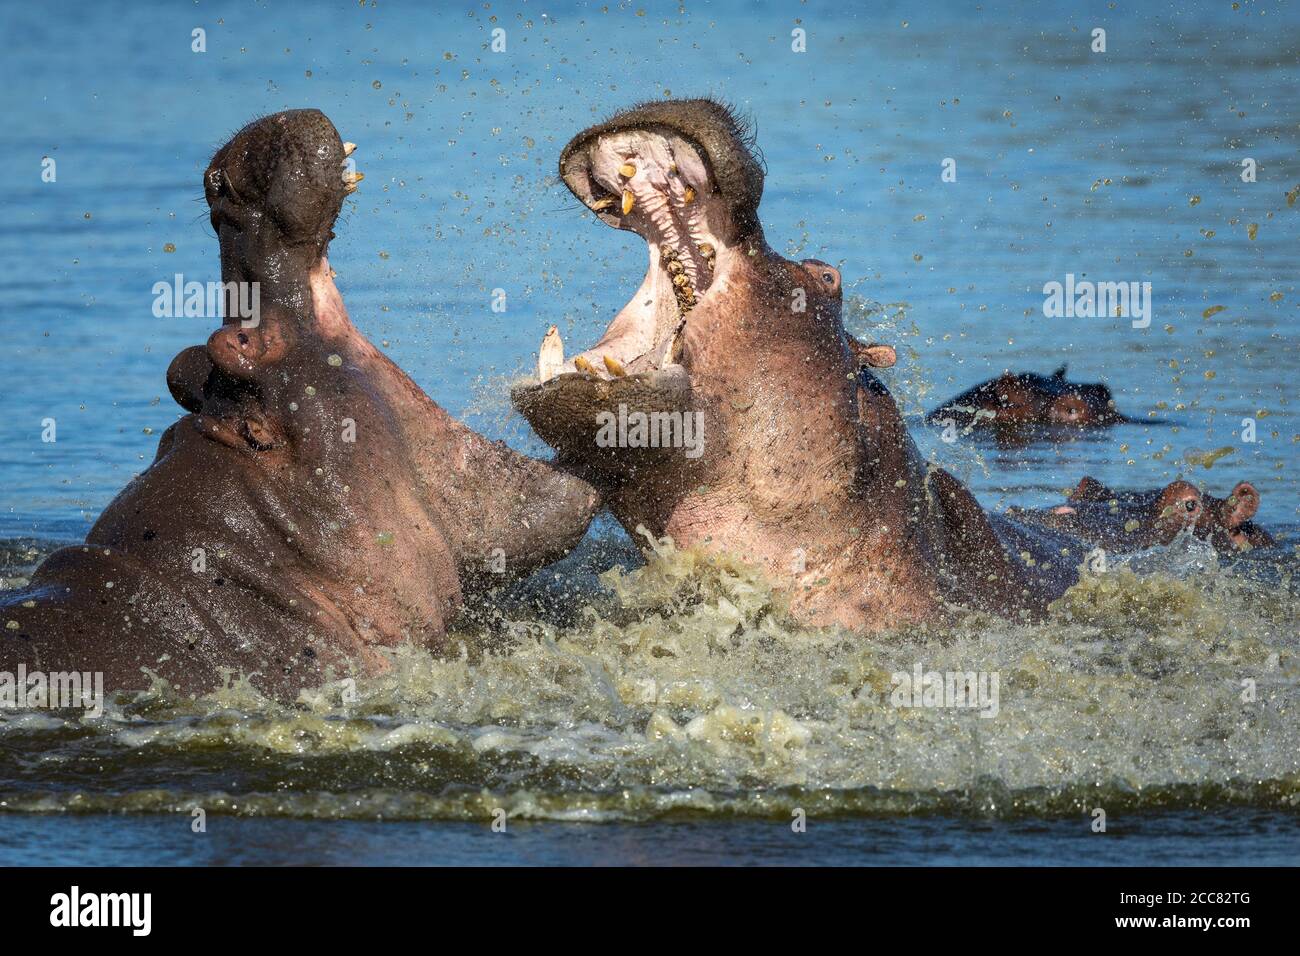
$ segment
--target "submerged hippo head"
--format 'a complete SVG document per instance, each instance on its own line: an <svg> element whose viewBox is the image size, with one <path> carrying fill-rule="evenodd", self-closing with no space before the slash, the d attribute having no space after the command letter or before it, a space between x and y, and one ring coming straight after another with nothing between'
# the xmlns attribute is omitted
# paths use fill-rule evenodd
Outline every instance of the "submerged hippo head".
<svg viewBox="0 0 1300 956"><path fill-rule="evenodd" d="M926 420L933 424L951 420L964 427L990 429L1002 435L1021 435L1038 427L1095 428L1131 421L1117 410L1110 387L1103 383L1080 383L1067 380L1067 366L1062 366L1049 376L1026 372L1014 373L1009 372L966 391L929 413Z"/></svg>
<svg viewBox="0 0 1300 956"><path fill-rule="evenodd" d="M81 547L58 551L35 573L30 590L4 599L19 606L15 639L0 647L0 667L24 660L73 669L103 670L111 687L146 684L145 667L190 691L213 687L224 669L248 674L258 687L290 696L334 670L379 671L387 660L378 648L408 642L439 648L465 589L502 582L561 555L579 540L599 501L593 489L580 480L477 435L447 415L352 325L325 257L340 207L361 177L344 168L352 148L316 110L298 110L262 118L242 130L216 154L203 178L229 301L256 304L250 315L228 313L204 345L185 349L171 364L166 377L172 395L189 413L164 432L155 461L109 505Z"/></svg>
<svg viewBox="0 0 1300 956"><path fill-rule="evenodd" d="M1206 493L1202 496L1206 506L1196 526L1196 534L1200 537L1211 542L1220 551L1243 550L1274 545L1274 540L1268 532L1254 523L1253 519L1260 506L1260 493L1251 483L1242 481L1237 484L1225 500Z"/></svg>
<svg viewBox="0 0 1300 956"><path fill-rule="evenodd" d="M1189 528L1195 536L1214 545L1217 550L1229 552L1270 545L1273 538L1251 521L1259 506L1259 494L1251 483L1241 481L1225 500L1216 497L1179 478L1161 489L1137 491L1115 491L1091 477L1084 477L1070 494L1065 504L1046 509L1012 509L1011 513L1020 520L1063 531L1082 539L1118 551L1133 551L1171 543L1176 536Z"/></svg>

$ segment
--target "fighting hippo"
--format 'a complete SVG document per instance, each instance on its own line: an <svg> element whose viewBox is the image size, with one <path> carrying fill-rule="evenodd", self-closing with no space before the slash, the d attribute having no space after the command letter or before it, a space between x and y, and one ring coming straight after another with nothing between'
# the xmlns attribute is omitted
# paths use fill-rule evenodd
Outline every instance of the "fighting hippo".
<svg viewBox="0 0 1300 956"><path fill-rule="evenodd" d="M1012 437L1034 430L1099 428L1133 420L1117 411L1110 388L1102 383L1079 383L1067 381L1067 368L1063 365L1050 376L1028 373L1007 373L967 390L929 413L925 420L931 424L945 424L950 421L960 428L982 429Z"/></svg>
<svg viewBox="0 0 1300 956"><path fill-rule="evenodd" d="M49 556L23 591L3 595L0 670L103 671L109 689L146 685L145 668L189 692L218 685L224 669L245 673L262 690L288 696L332 673L372 672L386 665L381 649L409 640L438 649L466 591L554 560L579 541L599 503L594 488L548 464L521 456L456 422L358 332L349 319L325 255L341 205L362 177L341 165L353 149L319 110L296 110L262 118L243 129L213 157L203 180L225 283L258 283L260 312L255 321L228 317L203 345L181 351L166 373L169 391L187 413L162 434L155 460L108 505L83 544Z"/></svg>
<svg viewBox="0 0 1300 956"><path fill-rule="evenodd" d="M1074 581L1077 557L1015 536L1010 553L969 491L950 474L922 459L889 392L869 368L893 363L892 348L856 343L841 324L841 278L838 269L819 260L789 261L767 246L757 213L765 176L743 125L723 106L703 99L643 104L582 132L562 150L559 173L569 189L600 221L641 235L648 247L648 268L642 284L595 345L566 360L553 330L539 358L539 379L515 386L512 401L543 439L600 487L621 525L735 555L758 566L789 595L792 612L808 622L871 629L935 618L950 601L1011 613L1036 610Z"/></svg>
<svg viewBox="0 0 1300 956"><path fill-rule="evenodd" d="M1130 552L1170 543L1176 535L1189 527L1197 538L1210 542L1218 551L1231 552L1273 545L1273 538L1252 520L1259 508L1260 494L1250 482L1239 482L1225 500L1201 491L1181 478L1160 489L1137 491L1115 491L1093 478L1085 476L1068 496L1065 504L1045 509L1010 509L1007 514L1016 520L1062 532L1116 552Z"/></svg>

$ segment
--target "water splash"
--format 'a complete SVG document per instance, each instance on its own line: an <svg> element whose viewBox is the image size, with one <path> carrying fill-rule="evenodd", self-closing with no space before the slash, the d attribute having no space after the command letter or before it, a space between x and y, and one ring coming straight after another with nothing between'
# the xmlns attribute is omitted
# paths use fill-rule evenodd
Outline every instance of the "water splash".
<svg viewBox="0 0 1300 956"><path fill-rule="evenodd" d="M1161 569L1138 574L1138 562L1086 577L1037 624L1015 624L974 614L947 625L870 636L796 626L762 576L738 562L652 540L644 567L603 571L600 589L580 598L565 584L560 600L580 600L566 625L504 600L493 625L477 622L463 630L461 656L443 660L411 647L392 650L393 669L382 677L310 688L292 706L267 700L238 677L201 699L183 698L159 679L145 692L114 698L98 720L60 713L0 712L2 809L29 812L157 811L368 819L488 819L497 808L514 817L565 820L653 819L695 815L786 817L797 806L811 815L952 814L995 816L1086 814L1089 809L1252 807L1300 809L1300 661L1295 630L1296 595L1289 579L1264 583L1208 562L1189 564L1171 548ZM963 708L894 706L894 677L919 665L928 671L997 673L1002 696L995 719Z"/></svg>

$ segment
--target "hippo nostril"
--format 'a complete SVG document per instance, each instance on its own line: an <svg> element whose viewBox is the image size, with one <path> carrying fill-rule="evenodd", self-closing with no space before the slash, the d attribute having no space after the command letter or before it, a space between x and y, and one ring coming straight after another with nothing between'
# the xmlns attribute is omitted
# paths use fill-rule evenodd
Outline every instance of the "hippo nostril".
<svg viewBox="0 0 1300 956"><path fill-rule="evenodd" d="M1184 504L1185 510L1190 513L1194 513L1198 508L1198 502L1194 499L1187 499Z"/></svg>
<svg viewBox="0 0 1300 956"><path fill-rule="evenodd" d="M243 332L239 332L237 335L237 339L241 345L245 345L249 343L249 338L247 334Z"/></svg>

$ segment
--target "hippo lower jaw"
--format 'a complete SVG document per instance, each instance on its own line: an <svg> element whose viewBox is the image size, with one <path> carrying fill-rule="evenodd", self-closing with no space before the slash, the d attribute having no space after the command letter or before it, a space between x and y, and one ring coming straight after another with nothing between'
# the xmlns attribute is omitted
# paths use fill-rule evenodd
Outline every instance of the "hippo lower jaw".
<svg viewBox="0 0 1300 956"><path fill-rule="evenodd" d="M618 415L621 408L646 413L684 413L692 407L689 376L682 364L682 337L692 314L729 287L739 262L749 255L748 244L734 239L738 226L702 147L682 131L664 124L618 128L574 141L561 159L561 172L568 187L601 220L616 228L635 232L646 240L649 264L643 282L594 346L566 360L557 329L552 327L541 345L537 379L516 387L511 394L515 406L550 446L599 467L600 460L656 454L657 449L641 449L621 454L600 448L595 436L603 414Z"/></svg>

